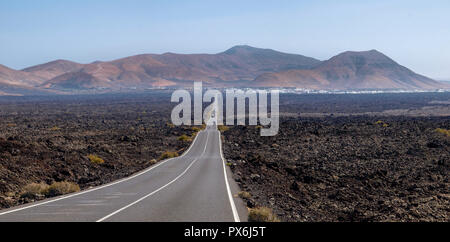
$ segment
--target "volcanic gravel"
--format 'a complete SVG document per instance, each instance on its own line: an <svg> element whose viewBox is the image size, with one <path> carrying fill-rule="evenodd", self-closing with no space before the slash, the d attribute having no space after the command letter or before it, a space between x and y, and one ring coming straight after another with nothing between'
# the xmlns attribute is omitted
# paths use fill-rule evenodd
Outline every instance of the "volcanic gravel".
<svg viewBox="0 0 450 242"><path fill-rule="evenodd" d="M165 98L154 97L154 95L137 97L115 96L89 97L91 96L30 98L12 98L4 100L0 103L0 207L4 208L32 201L28 198L20 198L20 194L24 186L33 182L50 184L56 181L68 181L78 183L82 189L106 183L130 175L151 165L164 151L176 151L180 154L188 147L189 142L177 140L181 134L192 135L192 127L174 127L169 122L171 106ZM104 164L93 164L88 157L91 153L105 160Z"/></svg>
<svg viewBox="0 0 450 242"><path fill-rule="evenodd" d="M450 203L450 185L449 180L450 162L450 137L436 131L437 128L450 129L450 117L385 117L354 116L349 117L295 118L282 118L280 122L280 133L272 137L261 137L257 126L236 126L224 132L224 154L231 167L235 179L243 191L248 191L252 196L246 200L248 207L262 206L269 207L284 221L449 221Z"/></svg>

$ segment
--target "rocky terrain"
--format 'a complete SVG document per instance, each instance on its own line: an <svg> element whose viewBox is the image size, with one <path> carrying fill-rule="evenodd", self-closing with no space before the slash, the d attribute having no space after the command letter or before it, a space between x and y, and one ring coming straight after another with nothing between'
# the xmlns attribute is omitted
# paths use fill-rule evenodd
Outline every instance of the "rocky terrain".
<svg viewBox="0 0 450 242"><path fill-rule="evenodd" d="M0 209L32 201L40 198L21 197L24 187L31 183L50 183L62 181L74 182L83 189L109 182L128 176L155 163L165 151L182 153L188 146L190 142L178 140L181 135L190 135L194 132L191 127L175 127L169 123L171 107L167 100L155 94L150 95L132 96L119 95L109 96L31 97L12 97L0 99ZM96 164L89 158L90 154L105 161L101 164Z"/></svg>
<svg viewBox="0 0 450 242"><path fill-rule="evenodd" d="M260 137L258 126L232 127L223 132L223 152L244 195L248 207L267 207L273 210L282 221L449 221L449 168L450 93L405 93L401 94L302 94L281 94L280 99L280 133L275 137ZM84 189L109 182L129 175L154 164L165 151L181 153L189 146L189 138L196 130L191 127L175 127L170 124L170 112L174 104L169 102L170 96L165 90L132 95L116 94L68 96L0 97L0 207L4 208L44 198L22 196L25 187L32 183L72 182ZM105 162L93 162L91 156L101 159Z"/></svg>
<svg viewBox="0 0 450 242"><path fill-rule="evenodd" d="M349 95L312 96L296 95L282 98L282 111L299 116L283 116L280 121L280 133L272 137L260 137L258 126L244 126L230 127L224 134L224 154L232 169L234 177L244 192L248 192L246 202L249 207L270 207L282 221L449 221L450 207L450 135L450 116L441 116L437 113L431 116L419 117L398 115L351 115L372 110L379 112L389 109L396 110L408 106L408 95L397 94L380 97L368 95L355 96ZM414 101L409 103L411 110L430 105L430 99L450 99L449 94L417 94ZM302 113L313 110L319 116L303 118ZM443 101L436 101L442 108L449 109L449 104ZM347 116L332 116L333 112L347 113Z"/></svg>

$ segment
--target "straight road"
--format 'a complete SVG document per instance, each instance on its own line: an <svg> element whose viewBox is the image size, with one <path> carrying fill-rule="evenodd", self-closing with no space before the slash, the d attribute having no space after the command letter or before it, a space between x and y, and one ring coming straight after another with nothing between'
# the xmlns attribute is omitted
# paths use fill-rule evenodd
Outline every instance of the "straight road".
<svg viewBox="0 0 450 242"><path fill-rule="evenodd" d="M182 156L166 160L130 177L98 187L72 194L0 211L0 221L95 221L99 222L108 221L184 221L188 222L215 221L231 221L238 222L244 218L246 209L242 202L233 195L237 193L237 188L230 176L222 156L220 134L215 124L207 126L205 130L199 132L190 147Z"/></svg>

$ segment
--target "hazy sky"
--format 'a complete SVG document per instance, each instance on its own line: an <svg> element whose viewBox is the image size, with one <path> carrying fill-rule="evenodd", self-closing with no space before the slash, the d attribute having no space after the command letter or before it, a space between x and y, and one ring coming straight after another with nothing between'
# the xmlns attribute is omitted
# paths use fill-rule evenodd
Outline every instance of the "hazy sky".
<svg viewBox="0 0 450 242"><path fill-rule="evenodd" d="M198 1L150 1L78 0L74 1L42 0L1 0L0 5L0 64L17 69L58 59L67 59L83 63L88 63L98 60L110 60L135 54L172 52L181 53L217 53L239 44L246 44L257 47L270 48L281 51L302 54L323 60L346 50L363 50L376 49L386 54L398 62L419 73L438 79L450 79L450 0L418 1L413 0L343 1L297 1L231 0L215 1L210 0Z"/></svg>

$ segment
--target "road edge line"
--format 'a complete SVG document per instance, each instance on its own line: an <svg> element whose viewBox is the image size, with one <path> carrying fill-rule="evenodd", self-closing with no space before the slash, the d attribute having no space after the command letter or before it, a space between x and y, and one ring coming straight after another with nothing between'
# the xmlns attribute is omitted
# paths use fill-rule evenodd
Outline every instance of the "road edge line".
<svg viewBox="0 0 450 242"><path fill-rule="evenodd" d="M172 158L159 162L159 163L131 176L127 177L96 187L75 193L70 194L59 197L46 201L40 202L26 206L6 211L2 212L0 212L0 216L27 209L54 202L73 197L77 196L98 190L127 181L134 178L144 174L150 171L171 160L183 157L188 153L193 146L197 139L199 135L203 130L197 133L197 134L193 141L187 150L180 156Z"/></svg>
<svg viewBox="0 0 450 242"><path fill-rule="evenodd" d="M192 161L187 168L174 179L161 187L154 191L123 207L99 219L95 221L97 222L101 222L130 207L153 195L162 190L166 187L173 183L183 176L201 156L205 153L208 142L208 137L209 139L208 131L207 134L206 143L203 151L201 155Z"/></svg>
<svg viewBox="0 0 450 242"><path fill-rule="evenodd" d="M236 207L231 191L228 180L227 176L225 163L225 159L223 155L222 146L221 134L219 130L216 131L219 133L219 141L220 153L223 165L224 175L227 191L233 215L234 221L235 222L240 222L240 220Z"/></svg>

